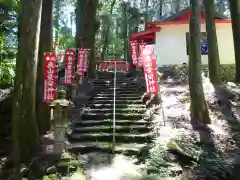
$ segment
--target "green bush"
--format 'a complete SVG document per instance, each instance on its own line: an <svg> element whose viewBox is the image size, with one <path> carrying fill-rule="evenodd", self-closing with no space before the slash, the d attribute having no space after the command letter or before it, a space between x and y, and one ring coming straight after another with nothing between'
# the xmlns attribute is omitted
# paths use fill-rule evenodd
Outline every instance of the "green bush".
<svg viewBox="0 0 240 180"><path fill-rule="evenodd" d="M220 76L222 81L227 82L234 82L235 80L235 66L234 64L232 65L221 65L220 68Z"/></svg>
<svg viewBox="0 0 240 180"><path fill-rule="evenodd" d="M13 81L15 76L15 62L14 62L11 60L3 60L0 64L0 85L3 86L8 85L6 86L13 85Z"/></svg>
<svg viewBox="0 0 240 180"><path fill-rule="evenodd" d="M162 67L161 66L160 71L164 72L165 76L166 77L170 76L170 77L183 80L187 80L188 74L188 66L186 65L174 65L172 66L168 66ZM220 72L221 80L224 82L234 82L235 80L235 64L231 65L221 65L220 68ZM208 69L207 65L203 65L202 68L202 70L205 76L208 77Z"/></svg>

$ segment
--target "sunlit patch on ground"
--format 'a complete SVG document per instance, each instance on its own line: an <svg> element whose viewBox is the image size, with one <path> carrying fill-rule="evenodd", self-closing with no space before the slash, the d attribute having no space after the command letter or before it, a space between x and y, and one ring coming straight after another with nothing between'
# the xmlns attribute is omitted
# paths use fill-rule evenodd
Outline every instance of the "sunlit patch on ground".
<svg viewBox="0 0 240 180"><path fill-rule="evenodd" d="M152 150L153 156L159 156L157 157L152 157L152 159L156 158L163 163L167 164L170 162L163 160L164 154L166 154L166 147L168 142L172 140L176 141L181 148L193 156L201 159L198 163L187 170L182 170L186 172L185 177L187 176L191 179L200 179L213 178L212 172L216 174L214 179L224 179L224 177L228 175L229 162L224 162L225 158L233 157L231 152L234 150L240 153L239 149L234 145L233 134L230 130L229 119L223 113L226 107L219 104L219 99L221 95L215 91L215 87L210 82L208 78L203 78L203 87L206 101L210 108L209 112L212 122L212 124L205 127L200 124L199 127L203 130L197 131L193 129L189 111L190 103L188 85L178 83L174 84L174 80L166 82L162 85L161 91L163 102L163 107L164 117L160 112L160 115L155 115L154 125L153 126L157 136L155 141L155 145ZM159 168L165 169L165 174L158 171L158 177L164 178L168 176L172 176L178 178L178 175L172 175L176 174L175 170L167 171L166 168L160 166ZM209 149L202 147L203 140L210 145ZM172 163L170 167L174 167L178 170L183 168L176 164ZM163 118L166 122L166 126L163 126ZM202 168L202 165L207 163L206 167ZM221 101L226 102L222 98ZM148 162L151 163L151 158ZM240 135L238 135L239 139L240 141Z"/></svg>
<svg viewBox="0 0 240 180"><path fill-rule="evenodd" d="M89 167L90 168L84 172L91 178L88 179L95 180L140 180L143 175L142 168L143 170L143 165L135 165L135 160L122 155L117 155L112 159L112 163L110 164L103 165L99 166L95 166Z"/></svg>

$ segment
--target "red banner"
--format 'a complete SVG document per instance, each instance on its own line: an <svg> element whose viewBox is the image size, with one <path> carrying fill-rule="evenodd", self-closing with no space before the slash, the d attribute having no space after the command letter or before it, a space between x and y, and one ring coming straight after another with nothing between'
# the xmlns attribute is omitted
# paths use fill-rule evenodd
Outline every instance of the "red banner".
<svg viewBox="0 0 240 180"><path fill-rule="evenodd" d="M78 70L78 75L80 76L84 76L84 74L86 67L85 69L87 59L86 57L88 53L89 52L85 49L79 49L78 54L78 66L77 64Z"/></svg>
<svg viewBox="0 0 240 180"><path fill-rule="evenodd" d="M55 100L56 100L57 81L57 67L56 63L57 61L57 57L55 53L45 53L44 56L44 97L43 101L47 103L49 103Z"/></svg>
<svg viewBox="0 0 240 180"><path fill-rule="evenodd" d="M133 65L135 65L135 67L138 63L138 45L137 41L130 41L130 48L132 57Z"/></svg>
<svg viewBox="0 0 240 180"><path fill-rule="evenodd" d="M65 64L65 84L70 85L72 85L74 80L74 72L75 56L75 51L72 49L67 49L65 55L66 53L65 59L66 57Z"/></svg>
<svg viewBox="0 0 240 180"><path fill-rule="evenodd" d="M143 54L142 55L143 51L143 50L145 47L146 46L145 43L141 43L140 45L139 43L139 49L138 62L137 66L140 67L144 66L143 65L143 56L142 58Z"/></svg>
<svg viewBox="0 0 240 180"><path fill-rule="evenodd" d="M154 93L154 94L158 94L159 92L157 77L157 76L156 57L153 51L153 47L150 45L146 45L142 50L142 56L144 72L146 84L147 92Z"/></svg>

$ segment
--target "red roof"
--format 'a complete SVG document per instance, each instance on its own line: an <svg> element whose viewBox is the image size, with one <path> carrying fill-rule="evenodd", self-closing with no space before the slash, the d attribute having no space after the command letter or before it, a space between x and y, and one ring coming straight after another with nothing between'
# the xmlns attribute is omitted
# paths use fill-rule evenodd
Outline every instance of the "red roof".
<svg viewBox="0 0 240 180"><path fill-rule="evenodd" d="M155 39L155 33L160 31L161 28L157 27L153 27L155 28L150 28L145 31L137 32L133 34L130 38L130 40L135 40L142 41L146 42L144 41L150 41L154 39Z"/></svg>
<svg viewBox="0 0 240 180"><path fill-rule="evenodd" d="M147 25L148 29L145 31L134 33L130 38L130 40L146 41L155 39L155 34L156 32L160 32L161 27L156 27L156 25L160 25L177 24L188 24L190 19L190 8L188 7L177 13L161 21L148 22ZM221 14L217 12L215 12L215 22L218 23L231 23L231 21L228 17ZM204 10L202 7L200 16L201 18L201 23L204 23L205 21L205 15Z"/></svg>
<svg viewBox="0 0 240 180"><path fill-rule="evenodd" d="M147 23L147 27L155 27L157 25L161 25L178 24L188 24L190 19L190 8L188 7L179 12L167 18L162 21L158 21L150 22ZM231 20L226 16L218 12L215 12L215 22L218 23L231 23ZM200 16L201 20L200 18L201 23L204 23L205 21L205 15L204 8L202 7Z"/></svg>

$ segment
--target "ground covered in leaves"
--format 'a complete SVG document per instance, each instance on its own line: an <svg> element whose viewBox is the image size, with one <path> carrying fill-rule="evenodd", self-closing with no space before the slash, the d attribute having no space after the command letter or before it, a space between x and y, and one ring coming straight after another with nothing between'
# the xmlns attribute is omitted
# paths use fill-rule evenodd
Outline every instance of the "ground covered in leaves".
<svg viewBox="0 0 240 180"><path fill-rule="evenodd" d="M235 83L229 83L225 86L215 87L211 84L207 78L203 78L203 84L205 93L205 97L209 107L209 112L212 120L212 124L206 126L200 123L195 122L191 120L189 110L190 103L188 86L170 79L166 81L161 89L163 100L163 106L164 118L162 115L162 111L157 112L160 114L154 116L154 125L157 136L155 142L155 144L151 151L148 166L149 171L155 179L168 179L213 180L237 180L240 174L240 151L239 147L240 143L239 107L240 103L239 99L240 89ZM171 142L175 143L185 152L192 156L197 161L193 163L187 163L177 157L172 157L172 154L167 151ZM163 120L165 120L167 125L163 126Z"/></svg>

